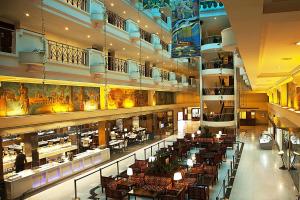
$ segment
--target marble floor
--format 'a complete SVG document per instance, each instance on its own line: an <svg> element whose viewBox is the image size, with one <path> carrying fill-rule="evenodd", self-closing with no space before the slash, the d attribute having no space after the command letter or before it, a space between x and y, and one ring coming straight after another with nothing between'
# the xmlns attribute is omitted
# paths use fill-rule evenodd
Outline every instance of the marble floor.
<svg viewBox="0 0 300 200"><path fill-rule="evenodd" d="M231 194L230 199L235 200L295 200L297 192L288 171L282 171L278 169L281 163L280 159L277 154L277 150L260 150L258 146L258 138L261 132L266 127L243 127L246 131L246 133L240 135L240 140L245 142L244 149ZM74 198L74 179L85 175L85 173L78 176L50 188L28 198L30 200L66 200ZM81 199L105 199L105 195L100 192L99 185L100 181L98 172L78 182L78 196ZM219 181L214 187L210 188L210 199L215 200L221 189L222 181L226 176L234 150L228 150L228 158L222 165L219 171ZM184 132L189 132L197 129L198 123L181 121L178 128L178 134L165 139L167 141L171 142L184 135ZM103 171L103 175L116 175L116 167L109 167ZM120 171L126 170L133 160L122 161ZM136 153L138 159L144 159L144 147L132 153Z"/></svg>
<svg viewBox="0 0 300 200"><path fill-rule="evenodd" d="M297 191L294 185L288 170L283 171L278 169L281 165L281 160L277 154L277 150L274 145L273 150L259 150L258 139L263 129L266 130L266 127L260 126L254 127L241 127L246 131L240 135L240 140L246 143L245 144L240 163L231 194L230 200L296 200Z"/></svg>

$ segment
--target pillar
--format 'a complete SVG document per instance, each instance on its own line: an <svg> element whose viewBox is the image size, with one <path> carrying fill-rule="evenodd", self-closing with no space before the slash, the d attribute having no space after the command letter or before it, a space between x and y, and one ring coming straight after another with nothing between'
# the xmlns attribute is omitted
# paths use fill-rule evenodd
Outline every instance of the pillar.
<svg viewBox="0 0 300 200"><path fill-rule="evenodd" d="M2 154L3 150L2 142L2 138L0 135L0 199L5 199L5 188L4 179L3 164L3 152Z"/></svg>
<svg viewBox="0 0 300 200"><path fill-rule="evenodd" d="M105 130L106 126L106 121L101 121L99 122L98 123L98 134L99 144L100 148L106 148L107 146L107 135Z"/></svg>

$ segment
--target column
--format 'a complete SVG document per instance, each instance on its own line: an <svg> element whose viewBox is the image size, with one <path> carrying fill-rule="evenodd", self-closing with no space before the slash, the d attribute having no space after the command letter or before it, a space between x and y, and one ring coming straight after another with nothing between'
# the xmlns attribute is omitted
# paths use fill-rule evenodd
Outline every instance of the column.
<svg viewBox="0 0 300 200"><path fill-rule="evenodd" d="M24 135L24 152L23 152L26 156L27 157L32 157L32 167L36 167L40 165L39 155L38 150L38 134L36 133L29 133Z"/></svg>
<svg viewBox="0 0 300 200"><path fill-rule="evenodd" d="M106 127L106 121L101 121L99 122L98 123L98 131L99 147L102 148L106 148L107 146L107 137L105 129Z"/></svg>

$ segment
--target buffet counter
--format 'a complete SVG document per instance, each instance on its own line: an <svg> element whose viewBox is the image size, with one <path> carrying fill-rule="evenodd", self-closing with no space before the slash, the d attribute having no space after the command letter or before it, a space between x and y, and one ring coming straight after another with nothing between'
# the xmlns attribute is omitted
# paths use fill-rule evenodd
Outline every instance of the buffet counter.
<svg viewBox="0 0 300 200"><path fill-rule="evenodd" d="M59 180L72 175L76 173L84 170L88 168L106 161L110 159L110 152L109 148L107 148L102 150L98 149L92 150L87 150L86 152L75 155L74 159L72 161L66 160L62 163L54 162L43 165L36 169L29 169L15 174L5 179L6 191L7 195L7 199L14 199L20 197L23 193L37 189L43 187L52 183Z"/></svg>

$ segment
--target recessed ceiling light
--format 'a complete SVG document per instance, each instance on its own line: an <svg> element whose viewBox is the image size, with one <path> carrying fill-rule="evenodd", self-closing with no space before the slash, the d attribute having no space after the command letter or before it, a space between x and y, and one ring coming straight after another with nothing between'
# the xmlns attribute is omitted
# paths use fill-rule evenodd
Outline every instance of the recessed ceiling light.
<svg viewBox="0 0 300 200"><path fill-rule="evenodd" d="M137 20L138 23L140 23L140 20Z"/></svg>
<svg viewBox="0 0 300 200"><path fill-rule="evenodd" d="M112 3L109 5L113 7L114 5L114 3Z"/></svg>
<svg viewBox="0 0 300 200"><path fill-rule="evenodd" d="M123 51L125 51L125 47L123 47Z"/></svg>
<svg viewBox="0 0 300 200"><path fill-rule="evenodd" d="M160 33L156 32L157 35L160 35L158 34Z"/></svg>
<svg viewBox="0 0 300 200"><path fill-rule="evenodd" d="M140 53L137 53L137 55L140 55Z"/></svg>
<svg viewBox="0 0 300 200"><path fill-rule="evenodd" d="M286 61L287 60L292 60L292 58L288 57L284 57L286 58L283 58L281 59Z"/></svg>
<svg viewBox="0 0 300 200"><path fill-rule="evenodd" d="M149 56L145 57L148 59L149 59Z"/></svg>
<svg viewBox="0 0 300 200"><path fill-rule="evenodd" d="M148 28L148 25L145 25L145 28Z"/></svg>
<svg viewBox="0 0 300 200"><path fill-rule="evenodd" d="M31 15L29 13L25 13L25 16L28 17Z"/></svg>
<svg viewBox="0 0 300 200"><path fill-rule="evenodd" d="M124 9L123 14L126 14L126 11Z"/></svg>
<svg viewBox="0 0 300 200"><path fill-rule="evenodd" d="M114 44L111 43L108 45L112 46Z"/></svg>
<svg viewBox="0 0 300 200"><path fill-rule="evenodd" d="M300 46L300 41L299 41L295 44L298 46Z"/></svg>
<svg viewBox="0 0 300 200"><path fill-rule="evenodd" d="M214 17L214 20L218 19L216 18L218 17Z"/></svg>
<svg viewBox="0 0 300 200"><path fill-rule="evenodd" d="M87 34L87 38L90 38L92 36L88 35Z"/></svg>
<svg viewBox="0 0 300 200"><path fill-rule="evenodd" d="M68 31L70 29L67 27L65 27L65 30Z"/></svg>

